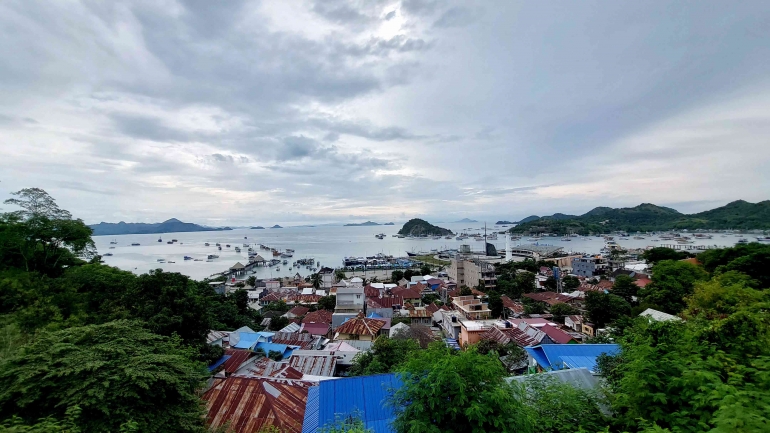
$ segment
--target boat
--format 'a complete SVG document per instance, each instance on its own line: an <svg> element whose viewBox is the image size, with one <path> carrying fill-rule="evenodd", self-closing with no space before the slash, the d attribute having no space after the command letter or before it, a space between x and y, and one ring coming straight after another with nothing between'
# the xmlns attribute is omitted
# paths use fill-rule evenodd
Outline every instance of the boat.
<svg viewBox="0 0 770 433"><path fill-rule="evenodd" d="M203 245L205 246L210 246L210 245L208 242Z"/></svg>
<svg viewBox="0 0 770 433"><path fill-rule="evenodd" d="M241 249L239 247L235 247L235 252L241 253L239 252L241 252Z"/></svg>
<svg viewBox="0 0 770 433"><path fill-rule="evenodd" d="M179 241L176 239L172 239L172 243L173 242L175 243Z"/></svg>
<svg viewBox="0 0 770 433"><path fill-rule="evenodd" d="M748 242L749 241L745 238L741 238L736 242L739 244L747 244Z"/></svg>
<svg viewBox="0 0 770 433"><path fill-rule="evenodd" d="M280 271L280 267L276 267L276 271Z"/></svg>
<svg viewBox="0 0 770 433"><path fill-rule="evenodd" d="M216 243L215 246L219 247L222 245L220 243Z"/></svg>
<svg viewBox="0 0 770 433"><path fill-rule="evenodd" d="M218 258L220 257L217 255L211 254L207 256L207 260L208 259L212 260Z"/></svg>
<svg viewBox="0 0 770 433"><path fill-rule="evenodd" d="M226 244L225 247L230 248L231 245L230 244Z"/></svg>
<svg viewBox="0 0 770 433"><path fill-rule="evenodd" d="M288 263L288 261L287 260L283 260L282 263L282 264L287 265Z"/></svg>
<svg viewBox="0 0 770 433"><path fill-rule="evenodd" d="M762 242L770 242L770 236L759 236L761 237L756 237L757 241Z"/></svg>
<svg viewBox="0 0 770 433"><path fill-rule="evenodd" d="M113 254L108 252L109 253L104 254L104 256L113 256Z"/></svg>
<svg viewBox="0 0 770 433"><path fill-rule="evenodd" d="M203 259L194 259L194 261L197 261L195 262L199 261L203 261Z"/></svg>
<svg viewBox="0 0 770 433"><path fill-rule="evenodd" d="M249 246L249 244L245 243L242 245L244 248L248 248Z"/></svg>
<svg viewBox="0 0 770 433"><path fill-rule="evenodd" d="M561 241L570 241L572 240L568 237L565 237L561 238Z"/></svg>
<svg viewBox="0 0 770 433"><path fill-rule="evenodd" d="M159 238L157 242L162 243L162 241L163 243L162 238Z"/></svg>
<svg viewBox="0 0 770 433"><path fill-rule="evenodd" d="M138 243L132 243L131 246L140 246L140 244Z"/></svg>
<svg viewBox="0 0 770 433"><path fill-rule="evenodd" d="M110 241L111 246L112 245L114 245L118 244L117 240L114 240Z"/></svg>
<svg viewBox="0 0 770 433"><path fill-rule="evenodd" d="M177 262L174 261L169 261L166 263L173 264Z"/></svg>
<svg viewBox="0 0 770 433"><path fill-rule="evenodd" d="M220 250L221 252L222 248L221 246L220 246L218 246L218 250Z"/></svg>
<svg viewBox="0 0 770 433"><path fill-rule="evenodd" d="M296 251L293 249L288 248L287 247L286 252L293 253Z"/></svg>
<svg viewBox="0 0 770 433"><path fill-rule="evenodd" d="M157 259L157 262L165 262L165 259L161 258Z"/></svg>
<svg viewBox="0 0 770 433"><path fill-rule="evenodd" d="M184 260L192 260L193 258L189 256L184 256Z"/></svg>
<svg viewBox="0 0 770 433"><path fill-rule="evenodd" d="M247 236L244 236L244 239L248 239Z"/></svg>
<svg viewBox="0 0 770 433"><path fill-rule="evenodd" d="M376 237L376 238L381 240L384 239L385 235L383 234L378 234L374 236Z"/></svg>

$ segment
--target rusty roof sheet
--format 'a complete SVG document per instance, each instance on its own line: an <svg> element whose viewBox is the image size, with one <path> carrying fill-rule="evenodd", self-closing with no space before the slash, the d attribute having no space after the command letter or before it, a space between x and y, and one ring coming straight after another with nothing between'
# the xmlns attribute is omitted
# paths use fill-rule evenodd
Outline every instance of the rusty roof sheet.
<svg viewBox="0 0 770 433"><path fill-rule="evenodd" d="M560 344L566 344L570 342L575 340L572 336L558 328L554 327L550 325L544 325L539 329L551 338L555 343Z"/></svg>
<svg viewBox="0 0 770 433"><path fill-rule="evenodd" d="M409 313L410 318L423 318L432 317L432 313L426 309L411 309L410 308Z"/></svg>
<svg viewBox="0 0 770 433"><path fill-rule="evenodd" d="M297 294L293 295L286 296L286 301L289 302L309 304L316 303L319 301L322 296L314 294Z"/></svg>
<svg viewBox="0 0 770 433"><path fill-rule="evenodd" d="M316 376L324 376L333 377L336 367L337 360L336 356L326 355L316 355L312 356L308 355L292 355L289 360L289 365L295 369L305 374Z"/></svg>
<svg viewBox="0 0 770 433"><path fill-rule="evenodd" d="M314 383L305 381L265 378L229 377L214 386L203 395L207 410L206 423L213 428L219 428L229 422L232 429L238 433L255 433L266 427L275 426L284 432L301 433L308 392L308 388Z"/></svg>
<svg viewBox="0 0 770 433"><path fill-rule="evenodd" d="M255 360L252 364L245 367L238 371L234 376L243 377L270 377L284 379L293 379L295 380L303 378L303 373L290 366L288 362L277 362L267 358L262 358L258 360Z"/></svg>
<svg viewBox="0 0 770 433"><path fill-rule="evenodd" d="M224 364L224 369L227 374L231 374L237 370L242 364L255 355L253 352L247 350L229 349L225 349L225 355L230 355L230 357Z"/></svg>
<svg viewBox="0 0 770 433"><path fill-rule="evenodd" d="M224 331L220 331L212 330L208 333L207 338L207 343L209 344L220 339L227 340L229 340L229 332Z"/></svg>
<svg viewBox="0 0 770 433"><path fill-rule="evenodd" d="M259 300L261 301L268 302L279 301L283 298L276 292L271 292Z"/></svg>
<svg viewBox="0 0 770 433"><path fill-rule="evenodd" d="M296 316L303 316L308 313L310 309L308 307L300 306L296 306L288 311L287 314L292 314Z"/></svg>
<svg viewBox="0 0 770 433"><path fill-rule="evenodd" d="M307 313L303 319L301 323L309 323L313 322L331 324L332 322L332 312L327 310L319 310Z"/></svg>
<svg viewBox="0 0 770 433"><path fill-rule="evenodd" d="M300 346L301 349L305 350L312 349L314 338L310 333L283 332L276 332L272 340L273 343L283 344L293 346Z"/></svg>
<svg viewBox="0 0 770 433"><path fill-rule="evenodd" d="M304 322L303 325L302 331L310 334L316 336L324 336L329 332L330 328L330 324L321 322Z"/></svg>
<svg viewBox="0 0 770 433"><path fill-rule="evenodd" d="M531 337L521 330L517 328L500 328L492 327L480 335L481 340L491 340L503 345L507 344L512 341L521 347L533 346L539 343L538 341Z"/></svg>
<svg viewBox="0 0 770 433"><path fill-rule="evenodd" d="M403 305L403 299L399 296L394 296L390 297L376 298L371 298L367 299L367 304L372 308L392 308L395 306L399 306Z"/></svg>
<svg viewBox="0 0 770 433"><path fill-rule="evenodd" d="M532 293L528 293L521 295L523 296L537 301L546 303L550 305L554 305L558 303L565 303L573 300L573 298L569 296L562 294L551 292L545 291L547 292Z"/></svg>
<svg viewBox="0 0 770 433"><path fill-rule="evenodd" d="M364 291L365 297L369 298L370 297L379 297L380 295L380 290L371 286L372 285L368 285L364 287Z"/></svg>
<svg viewBox="0 0 770 433"><path fill-rule="evenodd" d="M356 317L349 320L338 327L335 331L341 334L366 335L375 336L385 324L385 322L381 320L360 317Z"/></svg>

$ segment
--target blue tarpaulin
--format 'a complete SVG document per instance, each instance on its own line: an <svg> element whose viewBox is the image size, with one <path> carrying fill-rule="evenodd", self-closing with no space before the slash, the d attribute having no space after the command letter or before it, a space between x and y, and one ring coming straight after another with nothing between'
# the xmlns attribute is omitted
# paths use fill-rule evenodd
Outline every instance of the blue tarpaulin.
<svg viewBox="0 0 770 433"><path fill-rule="evenodd" d="M610 355L616 354L619 350L618 344L544 344L537 346L524 348L538 364L542 368L548 370L559 370L565 368L586 368L590 371L594 371L596 367L596 358L603 353Z"/></svg>
<svg viewBox="0 0 770 433"><path fill-rule="evenodd" d="M213 364L208 367L209 371L213 371L221 365L225 363L231 356L232 355L224 355Z"/></svg>

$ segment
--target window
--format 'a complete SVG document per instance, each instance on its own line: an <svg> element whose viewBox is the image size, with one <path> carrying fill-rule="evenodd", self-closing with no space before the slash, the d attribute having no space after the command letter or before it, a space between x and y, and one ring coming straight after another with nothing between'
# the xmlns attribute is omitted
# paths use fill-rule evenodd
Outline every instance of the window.
<svg viewBox="0 0 770 433"><path fill-rule="evenodd" d="M356 296L356 299L360 299L361 297L360 293L359 295L358 293Z"/></svg>

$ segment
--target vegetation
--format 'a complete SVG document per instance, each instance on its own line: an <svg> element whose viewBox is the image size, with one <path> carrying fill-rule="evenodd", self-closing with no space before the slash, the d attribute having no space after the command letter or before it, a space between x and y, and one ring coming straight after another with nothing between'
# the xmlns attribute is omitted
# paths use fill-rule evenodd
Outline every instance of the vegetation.
<svg viewBox="0 0 770 433"><path fill-rule="evenodd" d="M332 311L335 309L336 305L336 296L334 295L328 295L330 296L325 296L320 298L318 302L318 308L320 308L326 310Z"/></svg>
<svg viewBox="0 0 770 433"><path fill-rule="evenodd" d="M348 376L360 376L392 372L398 366L404 362L420 348L419 344L413 339L392 339L385 337L380 337L374 343L370 351L362 352L356 355L348 372Z"/></svg>
<svg viewBox="0 0 770 433"><path fill-rule="evenodd" d="M533 375L528 377L524 384L526 392L522 393L525 405L530 412L539 433L572 433L580 430L590 432L598 432L608 425L607 421L600 408L604 401L598 392L577 388L547 375Z"/></svg>
<svg viewBox="0 0 770 433"><path fill-rule="evenodd" d="M671 314L677 314L685 308L685 298L693 293L694 286L697 281L707 280L708 276L707 272L700 267L687 262L666 260L656 264L651 278L652 282L645 287L639 290L640 299L643 306L650 307Z"/></svg>
<svg viewBox="0 0 770 433"><path fill-rule="evenodd" d="M642 257L648 264L653 265L653 266L660 261L665 260L680 260L692 257L692 254L685 251L678 251L671 248L663 247L654 247L643 252Z"/></svg>
<svg viewBox="0 0 770 433"><path fill-rule="evenodd" d="M645 203L632 208L618 208L598 207L580 216L561 215L559 218L547 217L524 221L509 230L514 233L539 233L544 232L560 234L576 233L586 235L593 233L605 233L618 230L627 231L655 231L677 229L770 229L770 201L765 201L754 204L743 201L735 201L719 208L691 215L682 214L673 209Z"/></svg>
<svg viewBox="0 0 770 433"><path fill-rule="evenodd" d="M415 218L408 221L404 225L397 233L406 236L444 236L453 234L451 230L450 230L433 225L422 219Z"/></svg>

